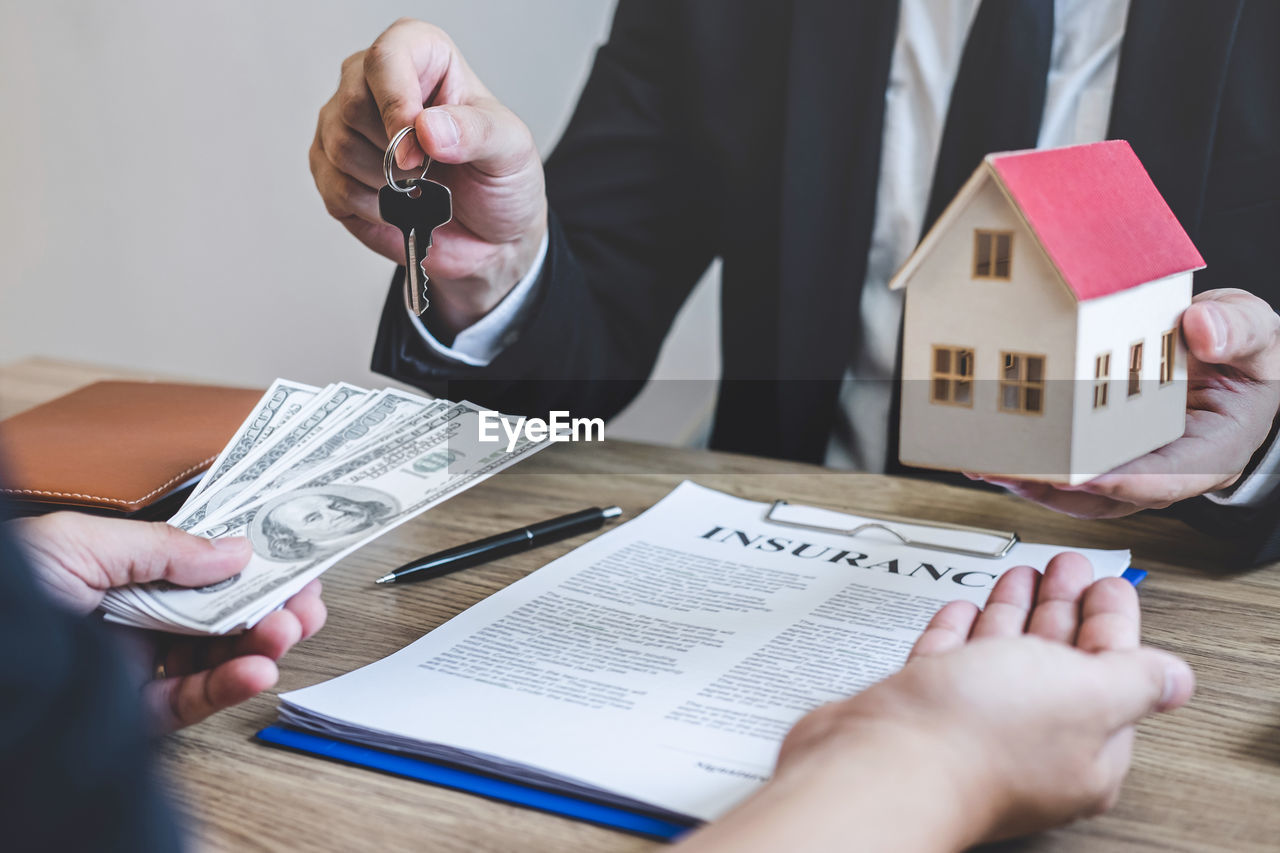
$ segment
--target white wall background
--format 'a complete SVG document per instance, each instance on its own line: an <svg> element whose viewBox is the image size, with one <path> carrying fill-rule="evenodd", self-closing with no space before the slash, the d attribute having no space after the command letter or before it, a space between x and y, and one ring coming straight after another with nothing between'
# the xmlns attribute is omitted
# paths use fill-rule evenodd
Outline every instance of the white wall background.
<svg viewBox="0 0 1280 853"><path fill-rule="evenodd" d="M311 181L306 158L318 109L332 95L342 58L368 45L392 20L404 14L432 21L449 31L488 86L528 123L542 151L548 153L567 119L596 47L607 32L613 0L412 0L269 0L202 2L166 0L3 0L0 11L0 362L42 355L261 386L278 375L318 383L339 380L385 385L367 367L390 268L328 218ZM687 441L708 410L707 382L654 384L610 429L610 436ZM717 376L716 288L705 281L678 321L655 376L704 380Z"/></svg>

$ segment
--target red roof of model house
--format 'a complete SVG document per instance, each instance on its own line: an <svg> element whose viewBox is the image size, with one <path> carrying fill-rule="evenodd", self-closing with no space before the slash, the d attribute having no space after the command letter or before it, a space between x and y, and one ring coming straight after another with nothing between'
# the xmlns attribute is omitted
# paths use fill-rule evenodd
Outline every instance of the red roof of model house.
<svg viewBox="0 0 1280 853"><path fill-rule="evenodd" d="M1080 301L1107 295L1169 276L1205 267L1203 259L1157 189L1128 142L1118 140L1056 149L990 155L986 160L1070 289Z"/></svg>

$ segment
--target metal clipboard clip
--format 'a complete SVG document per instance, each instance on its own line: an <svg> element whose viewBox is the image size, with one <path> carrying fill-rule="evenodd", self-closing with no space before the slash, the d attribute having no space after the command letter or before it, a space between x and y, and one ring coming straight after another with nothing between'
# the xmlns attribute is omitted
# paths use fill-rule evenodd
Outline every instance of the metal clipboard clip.
<svg viewBox="0 0 1280 853"><path fill-rule="evenodd" d="M870 530L879 530L889 534L906 546L985 559L1001 559L1021 540L1016 532L1005 531L941 522L927 522L896 516L857 516L869 520L849 528L845 528L787 520L778 517L778 509L792 505L785 500L775 500L764 516L766 523L793 528L856 537ZM986 536L998 540L998 545L991 551L912 539L890 525L899 525ZM839 515L848 515L843 512L820 507L802 507Z"/></svg>

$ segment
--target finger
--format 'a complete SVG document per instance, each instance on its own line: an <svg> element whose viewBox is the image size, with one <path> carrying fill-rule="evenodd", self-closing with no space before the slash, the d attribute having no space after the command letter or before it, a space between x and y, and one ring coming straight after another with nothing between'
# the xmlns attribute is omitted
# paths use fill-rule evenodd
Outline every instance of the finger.
<svg viewBox="0 0 1280 853"><path fill-rule="evenodd" d="M385 184L383 165L383 149L377 148L364 137L342 124L329 122L318 127L317 137L321 151L329 162L339 172L353 178L361 184L376 191Z"/></svg>
<svg viewBox="0 0 1280 853"><path fill-rule="evenodd" d="M1266 302L1246 291L1235 289L1220 289L1198 294L1183 315L1182 328L1187 347L1193 356L1208 364L1230 365L1257 379L1277 379L1275 364L1278 340L1280 336L1280 318Z"/></svg>
<svg viewBox="0 0 1280 853"><path fill-rule="evenodd" d="M1028 566L1018 566L1006 571L995 584L986 603L973 626L971 638L1014 636L1023 634L1041 576L1036 570Z"/></svg>
<svg viewBox="0 0 1280 853"><path fill-rule="evenodd" d="M318 138L312 148L310 156L312 174L329 214L340 221L355 217L365 222L377 225L399 235L398 230L387 224L381 219L377 190L365 184L337 168L321 148Z"/></svg>
<svg viewBox="0 0 1280 853"><path fill-rule="evenodd" d="M1056 556L1049 562L1039 586L1035 604L1029 619L1027 632L1056 642L1073 643L1079 626L1081 598L1093 580L1093 567L1086 557L1077 553L1067 552Z"/></svg>
<svg viewBox="0 0 1280 853"><path fill-rule="evenodd" d="M189 674L195 671L194 663L197 657L196 645L205 642L202 638L180 637L170 640L171 635L163 635L166 639L158 642L171 642L164 655L163 661L165 672L172 676Z"/></svg>
<svg viewBox="0 0 1280 853"><path fill-rule="evenodd" d="M1088 519L1115 518L1132 514L1142 508L1131 503L1096 494L1056 487L1052 484L984 477L985 481L1002 487L1021 498L1069 516Z"/></svg>
<svg viewBox="0 0 1280 853"><path fill-rule="evenodd" d="M365 78L364 63L365 52L361 51L349 57L344 61L338 89L330 104L340 123L353 130L381 152L387 147L389 139L380 116L378 106Z"/></svg>
<svg viewBox="0 0 1280 853"><path fill-rule="evenodd" d="M132 559L129 583L145 583L159 579L184 587L199 587L224 580L240 572L247 564L253 553L249 540L243 537L231 537L213 540L191 535L160 522L155 537L158 541L150 554L135 555Z"/></svg>
<svg viewBox="0 0 1280 853"><path fill-rule="evenodd" d="M1208 426L1209 434L1192 433L1192 416L1189 412L1187 433L1180 439L1074 488L1079 491L1142 508L1163 508L1182 500L1225 487L1235 479L1247 463L1254 449L1237 440L1230 432L1215 425ZM1196 418L1226 418L1218 413L1198 412Z"/></svg>
<svg viewBox="0 0 1280 853"><path fill-rule="evenodd" d="M275 660L279 659L302 638L302 627L296 615L284 608L269 614L258 622L255 626L236 638L234 649L234 657L259 655Z"/></svg>
<svg viewBox="0 0 1280 853"><path fill-rule="evenodd" d="M510 111L495 100L485 99L468 105L435 106L422 112L415 125L419 139L433 158L448 164L468 164L486 174L497 177L513 174L527 167L538 154L526 126Z"/></svg>
<svg viewBox="0 0 1280 853"><path fill-rule="evenodd" d="M252 553L248 540L240 537L212 540L194 536L162 522L143 522L69 514L49 518L53 523L43 528L42 535L57 543L59 553L64 554L64 567L78 576L88 585L99 591L129 584L165 580L181 586L202 586L226 579L243 569Z"/></svg>
<svg viewBox="0 0 1280 853"><path fill-rule="evenodd" d="M1186 662L1168 653L1149 648L1104 652L1091 658L1097 672L1094 682L1095 693L1089 701L1098 703L1109 731L1115 731L1133 725L1149 714L1174 709L1186 703L1194 691L1195 681L1192 671Z"/></svg>
<svg viewBox="0 0 1280 853"><path fill-rule="evenodd" d="M166 666L167 675L184 675L215 667L225 662L241 655L239 647L243 640L244 634L203 638L197 638L191 645L195 651L189 655L186 665L178 668Z"/></svg>
<svg viewBox="0 0 1280 853"><path fill-rule="evenodd" d="M343 227L364 245L396 264L405 265L405 251L401 231L383 224L374 224L354 216L338 219Z"/></svg>
<svg viewBox="0 0 1280 853"><path fill-rule="evenodd" d="M144 700L161 729L170 731L198 722L218 711L244 701L274 685L278 678L278 670L274 662L266 657L252 656L236 658L212 669L181 677L170 678L148 684L143 689Z"/></svg>
<svg viewBox="0 0 1280 853"><path fill-rule="evenodd" d="M300 640L312 636L323 627L327 617L327 609L323 602L321 582L317 579L310 582L286 603L285 609L293 614L298 620L301 630Z"/></svg>
<svg viewBox="0 0 1280 853"><path fill-rule="evenodd" d="M389 140L403 127L412 126L449 67L454 51L452 43L442 31L421 22L400 20L387 29L365 53L363 63L365 80L377 106L384 130ZM403 169L421 164L421 152L413 140L406 139L397 150L397 161Z"/></svg>
<svg viewBox="0 0 1280 853"><path fill-rule="evenodd" d="M952 601L941 608L933 617L915 644L909 656L908 661L919 657L942 654L964 645L968 638L980 609L969 601Z"/></svg>
<svg viewBox="0 0 1280 853"><path fill-rule="evenodd" d="M1092 653L1133 649L1138 647L1140 640L1140 612L1137 592L1133 584L1121 578L1106 578L1095 583L1085 591L1081 605L1081 622L1076 641L1077 648Z"/></svg>
<svg viewBox="0 0 1280 853"><path fill-rule="evenodd" d="M323 625L326 613L320 597L321 588L319 580L313 580L287 601L283 608L267 615L249 630L235 637L217 638L211 645L205 660L211 666L238 656L259 655L278 660L297 643L315 633Z"/></svg>

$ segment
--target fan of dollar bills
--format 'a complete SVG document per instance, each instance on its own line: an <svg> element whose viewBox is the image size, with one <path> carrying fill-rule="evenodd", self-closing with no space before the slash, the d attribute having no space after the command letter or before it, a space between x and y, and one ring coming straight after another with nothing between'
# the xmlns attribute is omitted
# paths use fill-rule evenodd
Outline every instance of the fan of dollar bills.
<svg viewBox="0 0 1280 853"><path fill-rule="evenodd" d="M194 534L209 537L248 536L254 553L246 568L230 580L192 590L161 583L124 587L110 591L102 603L108 620L140 627L188 634L224 634L249 628L344 556L383 533L541 449L546 444L521 437L514 447L480 440L479 408L469 403L429 399L394 389L371 391L343 383L320 388L278 379L267 391L170 524Z"/></svg>

